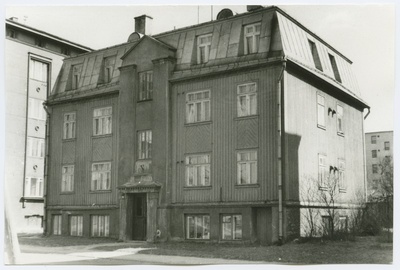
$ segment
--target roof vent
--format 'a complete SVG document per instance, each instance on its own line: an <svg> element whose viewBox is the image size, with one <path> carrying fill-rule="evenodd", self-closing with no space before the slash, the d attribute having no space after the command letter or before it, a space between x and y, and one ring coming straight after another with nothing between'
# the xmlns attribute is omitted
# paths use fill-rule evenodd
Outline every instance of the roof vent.
<svg viewBox="0 0 400 270"><path fill-rule="evenodd" d="M262 8L262 6L260 5L247 5L246 8L247 6L247 10L248 12L256 10Z"/></svg>
<svg viewBox="0 0 400 270"><path fill-rule="evenodd" d="M9 20L16 22L18 22L18 17L10 17Z"/></svg>
<svg viewBox="0 0 400 270"><path fill-rule="evenodd" d="M217 20L225 19L233 16L233 14L232 10L228 9L229 8L225 8L223 9L219 12L217 16Z"/></svg>
<svg viewBox="0 0 400 270"><path fill-rule="evenodd" d="M133 42L138 40L144 35L137 32L133 32L128 38L128 42Z"/></svg>

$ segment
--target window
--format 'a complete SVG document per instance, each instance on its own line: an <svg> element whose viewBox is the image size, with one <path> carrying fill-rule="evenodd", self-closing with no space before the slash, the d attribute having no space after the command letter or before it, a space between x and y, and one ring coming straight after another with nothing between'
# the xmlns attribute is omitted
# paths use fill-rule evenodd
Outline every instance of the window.
<svg viewBox="0 0 400 270"><path fill-rule="evenodd" d="M237 101L238 117L246 116L251 115L255 115L257 112L257 87L256 83L248 83L250 84L245 84L237 86Z"/></svg>
<svg viewBox="0 0 400 270"><path fill-rule="evenodd" d="M339 231L342 232L347 232L348 230L348 220L347 216L339 216Z"/></svg>
<svg viewBox="0 0 400 270"><path fill-rule="evenodd" d="M112 163L109 162L105 163L96 163L92 164L92 170L91 189L92 191L99 190L109 190L110 188L111 176L111 164Z"/></svg>
<svg viewBox="0 0 400 270"><path fill-rule="evenodd" d="M342 135L344 134L343 123L343 116L344 112L343 111L343 107L341 105L337 105L337 133Z"/></svg>
<svg viewBox="0 0 400 270"><path fill-rule="evenodd" d="M186 235L187 239L210 239L210 216L208 215L189 215L187 216L186 217L186 227L187 233Z"/></svg>
<svg viewBox="0 0 400 270"><path fill-rule="evenodd" d="M104 58L103 62L103 66L102 71L103 72L100 83L110 83L112 79L114 71L115 59L117 58L114 56L110 56L112 57L108 57Z"/></svg>
<svg viewBox="0 0 400 270"><path fill-rule="evenodd" d="M208 62L209 58L210 51L211 45L212 35L210 34L206 34L208 35L204 35L197 37L197 60L198 64L200 64Z"/></svg>
<svg viewBox="0 0 400 270"><path fill-rule="evenodd" d="M108 237L109 235L109 229L110 217L107 215L92 215L91 218L91 236L94 237Z"/></svg>
<svg viewBox="0 0 400 270"><path fill-rule="evenodd" d="M69 217L70 225L70 235L73 236L82 236L83 234L83 216L71 216Z"/></svg>
<svg viewBox="0 0 400 270"><path fill-rule="evenodd" d="M339 160L338 162L339 166L338 170L339 184L339 190L342 191L346 190L345 172L345 161L340 159Z"/></svg>
<svg viewBox="0 0 400 270"><path fill-rule="evenodd" d="M62 215L53 215L53 235L61 235L62 221Z"/></svg>
<svg viewBox="0 0 400 270"><path fill-rule="evenodd" d="M222 218L222 239L227 240L238 240L242 239L242 215L223 215Z"/></svg>
<svg viewBox="0 0 400 270"><path fill-rule="evenodd" d="M148 131L139 131L138 134L138 147L139 159L151 159L152 155L152 131L150 130L146 130Z"/></svg>
<svg viewBox="0 0 400 270"><path fill-rule="evenodd" d="M244 54L246 54L257 53L259 48L259 44L261 28L261 23L258 23L254 24L245 26L244 31Z"/></svg>
<svg viewBox="0 0 400 270"><path fill-rule="evenodd" d="M92 116L94 117L93 122L93 133L95 136L98 135L102 135L111 134L112 132L112 107L108 107L104 108L95 109Z"/></svg>
<svg viewBox="0 0 400 270"><path fill-rule="evenodd" d="M205 91L201 91L190 93L187 94L186 107L187 108L186 113L187 123L192 123L204 121L209 121L210 119L210 92L211 91L207 90Z"/></svg>
<svg viewBox="0 0 400 270"><path fill-rule="evenodd" d="M317 125L320 127L325 127L325 98L322 96L318 94L317 95Z"/></svg>
<svg viewBox="0 0 400 270"><path fill-rule="evenodd" d="M331 65L334 75L336 81L341 82L341 79L337 64L334 56L330 54L328 54L329 56L330 61Z"/></svg>
<svg viewBox="0 0 400 270"><path fill-rule="evenodd" d="M384 142L384 150L390 150L390 143L391 142L388 141Z"/></svg>
<svg viewBox="0 0 400 270"><path fill-rule="evenodd" d="M257 151L248 151L244 152L241 152L237 153L237 163L238 183L239 185L248 184L256 184L257 182Z"/></svg>
<svg viewBox="0 0 400 270"><path fill-rule="evenodd" d="M309 44L311 52L313 59L313 61L315 66L318 70L323 71L321 63L318 52L317 48L315 43L309 40Z"/></svg>
<svg viewBox="0 0 400 270"><path fill-rule="evenodd" d="M82 64L78 64L80 65L73 65L71 68L71 89L77 89L79 86L80 75L82 70Z"/></svg>
<svg viewBox="0 0 400 270"><path fill-rule="evenodd" d="M61 191L64 192L72 192L74 189L74 165L68 165L62 167L62 178Z"/></svg>
<svg viewBox="0 0 400 270"><path fill-rule="evenodd" d="M371 144L376 144L376 139L377 139L375 135L373 136L371 136Z"/></svg>
<svg viewBox="0 0 400 270"><path fill-rule="evenodd" d="M45 41L39 38L36 38L35 41L35 45L39 47L45 47L46 45Z"/></svg>
<svg viewBox="0 0 400 270"><path fill-rule="evenodd" d="M43 180L42 178L34 177L26 177L25 184L25 197L42 197L43 195Z"/></svg>
<svg viewBox="0 0 400 270"><path fill-rule="evenodd" d="M186 186L190 187L193 186L210 186L210 155L192 155L186 157Z"/></svg>
<svg viewBox="0 0 400 270"><path fill-rule="evenodd" d="M143 72L139 73L139 101L146 100L151 100L153 96L153 71L146 71L148 72Z"/></svg>
<svg viewBox="0 0 400 270"><path fill-rule="evenodd" d="M327 173L326 156L322 154L319 154L318 157L319 166L318 171L318 179L320 187L321 188L326 188L327 184L327 178L328 174Z"/></svg>
<svg viewBox="0 0 400 270"><path fill-rule="evenodd" d="M35 138L31 137L27 137L27 155L28 157L32 157L43 158L45 154L45 140L43 139Z"/></svg>
<svg viewBox="0 0 400 270"><path fill-rule="evenodd" d="M324 237L325 236L330 236L332 231L333 226L333 222L331 217L329 216L322 216L323 230Z"/></svg>
<svg viewBox="0 0 400 270"><path fill-rule="evenodd" d="M372 158L377 158L377 150L373 150L371 151L372 155Z"/></svg>
<svg viewBox="0 0 400 270"><path fill-rule="evenodd" d="M28 111L28 117L31 118L41 120L46 120L46 113L43 106L43 100L36 99L32 98L29 98Z"/></svg>
<svg viewBox="0 0 400 270"><path fill-rule="evenodd" d="M11 38L16 38L17 37L16 32L15 30L9 29L7 32L7 36L9 36Z"/></svg>
<svg viewBox="0 0 400 270"><path fill-rule="evenodd" d="M70 113L65 113L64 116L64 126L63 139L71 139L75 138L76 122L76 113L74 112Z"/></svg>
<svg viewBox="0 0 400 270"><path fill-rule="evenodd" d="M30 59L29 63L29 67L30 71L29 72L30 79L32 79L47 83L48 79L48 64L34 59Z"/></svg>
<svg viewBox="0 0 400 270"><path fill-rule="evenodd" d="M375 173L373 174L378 173L378 165L376 164L372 164L372 173Z"/></svg>

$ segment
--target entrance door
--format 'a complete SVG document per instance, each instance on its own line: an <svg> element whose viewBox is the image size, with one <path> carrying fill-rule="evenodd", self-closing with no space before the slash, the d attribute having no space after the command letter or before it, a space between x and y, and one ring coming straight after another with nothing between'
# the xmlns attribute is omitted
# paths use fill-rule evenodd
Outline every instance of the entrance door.
<svg viewBox="0 0 400 270"><path fill-rule="evenodd" d="M146 194L144 193L133 194L133 218L132 239L135 240L146 240L146 222L147 216L146 211L147 213Z"/></svg>

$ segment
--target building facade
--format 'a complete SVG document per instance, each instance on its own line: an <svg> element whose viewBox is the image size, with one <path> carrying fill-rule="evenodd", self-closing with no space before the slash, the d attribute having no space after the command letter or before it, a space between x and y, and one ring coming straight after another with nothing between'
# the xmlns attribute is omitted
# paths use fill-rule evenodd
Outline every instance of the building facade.
<svg viewBox="0 0 400 270"><path fill-rule="evenodd" d="M50 153L47 189L47 234L143 240L234 241L269 243L302 235L302 209L321 206L317 200L304 202L300 190L313 179L318 192L325 193L329 174L341 180L338 204L345 217L352 197L365 187L363 129L363 110L369 107L361 98L351 67L351 61L277 7L250 7L248 12L233 16L228 11L213 21L151 36L147 27L152 18L145 15L135 18L135 30L126 43L66 59L53 90L46 103L50 116Z"/></svg>
<svg viewBox="0 0 400 270"><path fill-rule="evenodd" d="M17 22L17 18L6 19L5 60L6 96L6 142L5 153L6 157L5 164L5 192L8 196L7 204L17 232L42 232L42 223L44 211L44 203L43 190L44 186L45 156L46 113L42 105L47 98L63 63L63 58L67 56L75 56L81 53L90 51L90 49Z"/></svg>
<svg viewBox="0 0 400 270"><path fill-rule="evenodd" d="M383 131L379 132L370 132L365 134L366 159L367 177L367 197L381 196L382 195L379 190L380 182L382 179L382 167L386 167L386 162L389 162L388 166L392 165L393 155L393 131ZM393 167L390 168L393 170Z"/></svg>

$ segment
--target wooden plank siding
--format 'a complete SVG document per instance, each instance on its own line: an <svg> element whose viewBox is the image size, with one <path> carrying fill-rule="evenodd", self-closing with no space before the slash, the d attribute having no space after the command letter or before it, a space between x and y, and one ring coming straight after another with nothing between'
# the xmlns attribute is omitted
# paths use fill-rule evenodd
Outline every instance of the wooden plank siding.
<svg viewBox="0 0 400 270"><path fill-rule="evenodd" d="M325 154L327 166L334 166L338 167L338 159L345 159L345 180L347 184L346 192L341 194L340 200L345 201L355 197L357 191L364 188L363 149L363 114L361 110L355 108L345 100L337 98L326 92L323 88L315 86L303 77L289 71L287 72L285 92L285 119L286 167L285 177L286 181L284 186L285 190L286 200L298 200L300 191L307 181L314 181L318 179L318 154ZM325 99L325 118L326 126L324 129L317 127L317 93L321 94ZM344 135L342 136L337 133L337 116L328 115L328 108L336 110L338 104L342 105L344 111L343 124Z"/></svg>
<svg viewBox="0 0 400 270"><path fill-rule="evenodd" d="M173 176L172 199L173 203L204 202L257 202L277 199L277 147L276 143L277 129L277 95L277 81L282 68L276 66L253 71L246 71L221 77L207 78L199 80L182 82L174 84L172 88L173 128L173 141L175 145L173 153ZM210 153L211 181L211 187L203 187L199 188L185 187L185 155L195 153ZM185 124L186 106L186 93L200 90L210 90L211 110L211 121L197 124ZM237 153L238 149L256 149L258 153L258 186L245 187L237 185ZM237 118L237 85L249 82L256 82L258 86L257 93L257 116Z"/></svg>
<svg viewBox="0 0 400 270"><path fill-rule="evenodd" d="M54 106L51 115L51 132L50 134L51 146L48 183L48 196L47 200L48 206L90 206L94 204L99 205L115 205L117 202L117 164L118 150L117 146L118 128L118 100L117 96L109 96L102 98L94 98L90 100L77 102ZM111 191L90 191L92 162L111 161ZM106 107L112 105L112 134L103 136L93 136L93 110L96 108ZM74 192L65 194L61 194L61 171L63 164L67 164L74 165ZM76 112L76 139L63 140L63 115L68 112Z"/></svg>

